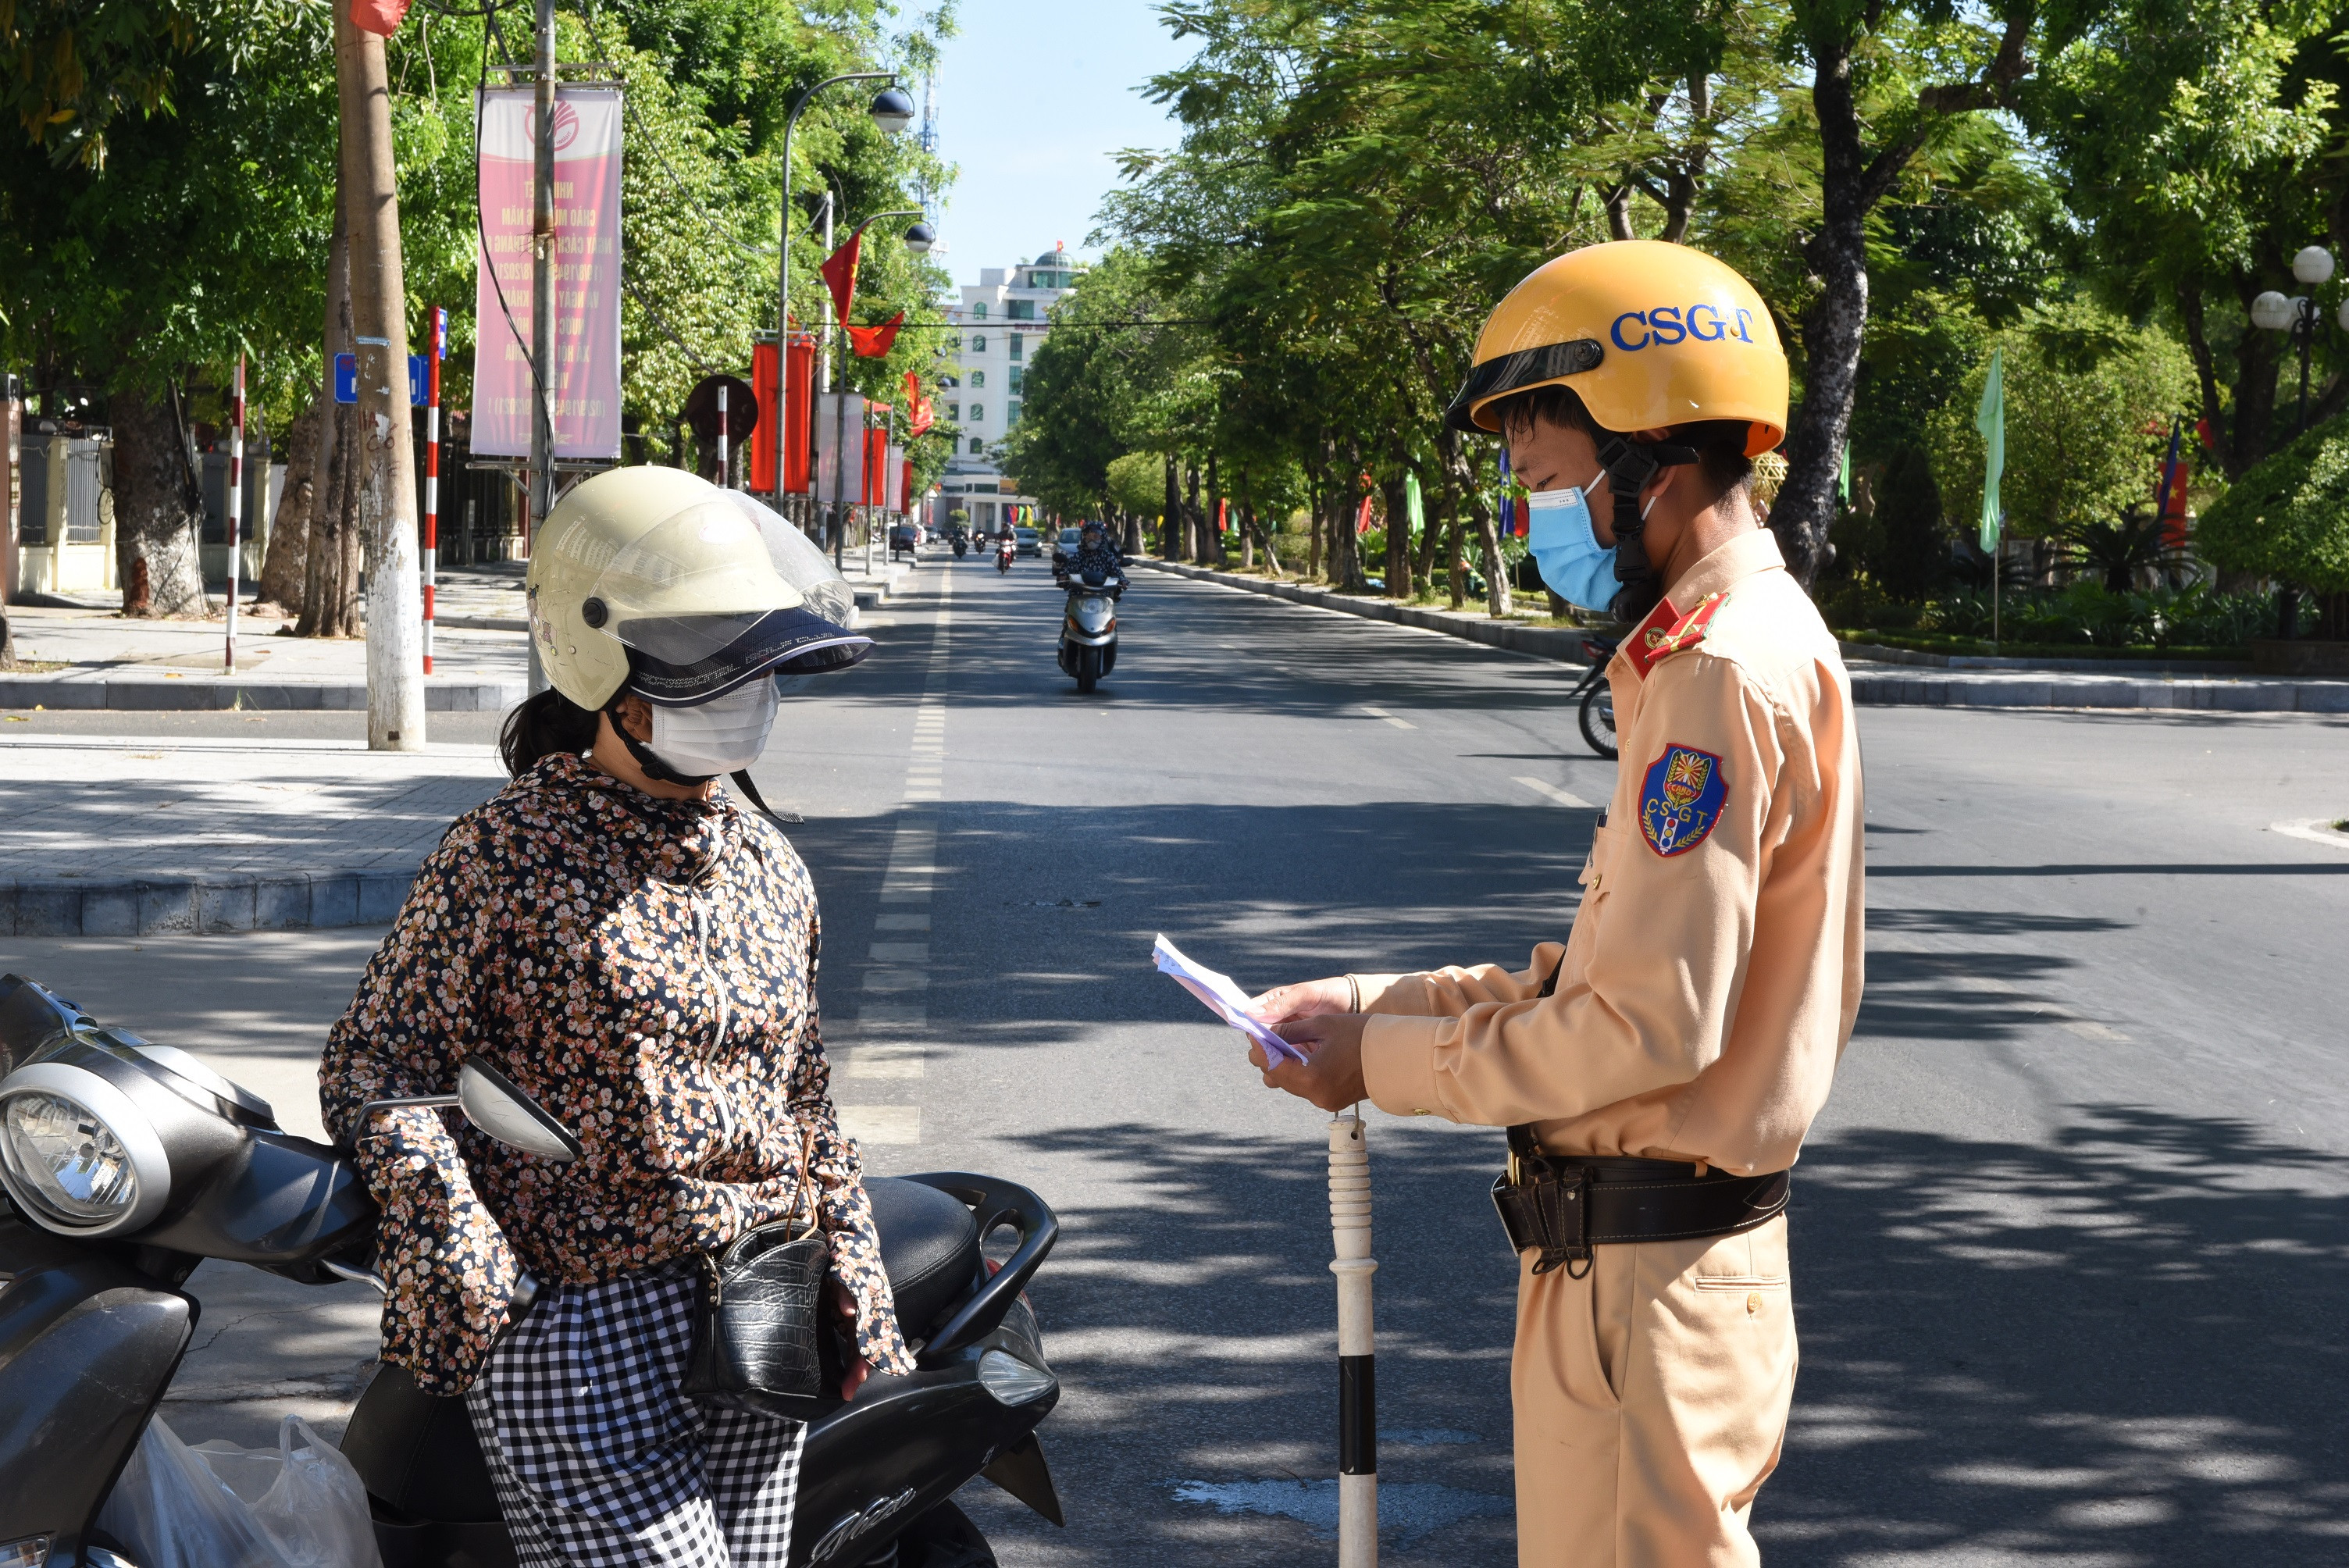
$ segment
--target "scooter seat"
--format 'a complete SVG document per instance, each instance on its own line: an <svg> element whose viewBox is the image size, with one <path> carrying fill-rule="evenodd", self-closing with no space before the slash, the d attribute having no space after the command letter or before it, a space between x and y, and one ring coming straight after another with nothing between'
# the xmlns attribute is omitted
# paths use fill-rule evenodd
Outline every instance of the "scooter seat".
<svg viewBox="0 0 2349 1568"><path fill-rule="evenodd" d="M914 1181L867 1176L864 1182L873 1205L885 1271L890 1281L902 1331L908 1340L927 1338L970 1293L980 1278L980 1239L969 1207L951 1194Z"/></svg>

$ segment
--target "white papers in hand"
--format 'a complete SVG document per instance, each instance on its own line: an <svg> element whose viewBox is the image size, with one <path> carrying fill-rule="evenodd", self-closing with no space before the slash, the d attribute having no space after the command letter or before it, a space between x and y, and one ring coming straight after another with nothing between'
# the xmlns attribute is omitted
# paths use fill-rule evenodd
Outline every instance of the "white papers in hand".
<svg viewBox="0 0 2349 1568"><path fill-rule="evenodd" d="M1158 969L1174 978L1226 1023L1255 1040L1263 1049L1268 1061L1276 1063L1285 1059L1303 1063L1304 1056L1267 1026L1246 1011L1248 998L1228 976L1195 964L1162 934L1156 936L1153 955Z"/></svg>

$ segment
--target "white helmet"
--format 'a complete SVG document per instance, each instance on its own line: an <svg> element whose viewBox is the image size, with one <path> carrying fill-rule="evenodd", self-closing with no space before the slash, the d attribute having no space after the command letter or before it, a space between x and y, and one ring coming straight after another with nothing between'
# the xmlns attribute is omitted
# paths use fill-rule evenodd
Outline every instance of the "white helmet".
<svg viewBox="0 0 2349 1568"><path fill-rule="evenodd" d="M603 710L626 690L660 707L689 707L713 702L761 676L804 676L843 668L869 654L872 640L846 629L854 614L854 593L812 541L777 513L748 496L674 468L642 466L608 470L579 483L554 507L534 538L526 580L530 628L549 681L564 697L591 712Z"/></svg>

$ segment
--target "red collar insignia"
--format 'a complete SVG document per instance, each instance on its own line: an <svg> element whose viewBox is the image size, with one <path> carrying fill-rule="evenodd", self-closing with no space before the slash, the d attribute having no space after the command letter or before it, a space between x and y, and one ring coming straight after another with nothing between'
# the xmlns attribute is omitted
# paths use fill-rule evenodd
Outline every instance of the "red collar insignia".
<svg viewBox="0 0 2349 1568"><path fill-rule="evenodd" d="M1705 596L1695 607L1683 615L1668 600L1659 603L1655 611L1634 632L1627 646L1635 672L1643 679L1655 664L1670 655L1702 642L1710 623L1726 595L1718 592Z"/></svg>

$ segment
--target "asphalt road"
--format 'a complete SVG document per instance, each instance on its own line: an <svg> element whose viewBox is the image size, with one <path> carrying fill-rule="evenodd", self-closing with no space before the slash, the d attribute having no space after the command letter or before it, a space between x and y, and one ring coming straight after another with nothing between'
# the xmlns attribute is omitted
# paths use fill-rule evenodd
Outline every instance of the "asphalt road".
<svg viewBox="0 0 2349 1568"><path fill-rule="evenodd" d="M1503 959L1564 932L1594 812L1614 772L1581 746L1558 665L1143 572L1123 605L1123 662L1096 695L1080 697L1050 657L1060 601L1033 561L1004 579L976 560L927 563L876 626L880 653L830 693L788 703L760 783L810 818L794 834L824 898L824 1006L840 1102L878 1172L970 1168L1025 1181L1060 1208L1064 1239L1030 1291L1067 1391L1045 1434L1071 1522L1058 1532L979 1482L966 1496L1008 1564L1324 1562L1334 1442L1333 1306L1319 1113L1261 1088L1234 1037L1148 966L1156 932L1251 986L1339 971ZM2273 822L2349 815L2349 725L2294 718L1868 709L1863 726L1869 783L1870 984L1858 1031L1796 1177L1793 1247L1804 1365L1785 1460L1755 1510L1770 1562L1829 1564L2335 1563L2349 1557L2349 1369L2340 1345L2349 1216L2349 1090L2338 952L2349 925L2349 852L2271 830ZM1502 1148L1497 1131L1371 1116L1387 1563L1486 1565L1509 1556L1507 1361L1514 1272L1483 1194ZM114 977L122 1020L166 1040L175 1021L207 1048L297 1088L315 1030L348 995L365 941L322 934L8 948L0 958Z"/></svg>

